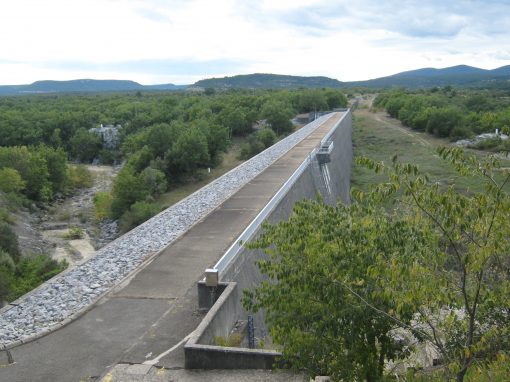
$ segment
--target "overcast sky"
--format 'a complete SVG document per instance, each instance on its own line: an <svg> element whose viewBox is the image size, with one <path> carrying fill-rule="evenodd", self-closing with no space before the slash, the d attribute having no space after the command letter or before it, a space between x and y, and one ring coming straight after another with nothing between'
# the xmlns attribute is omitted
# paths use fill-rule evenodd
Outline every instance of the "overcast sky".
<svg viewBox="0 0 510 382"><path fill-rule="evenodd" d="M0 84L23 84L44 79L64 80L82 78L111 79L130 79L145 84L166 83L187 84L203 78L259 72L298 75L323 75L346 81L369 79L423 67L443 67L464 64L490 69L510 64L510 1L442 0L401 1L390 0L0 0Z"/></svg>

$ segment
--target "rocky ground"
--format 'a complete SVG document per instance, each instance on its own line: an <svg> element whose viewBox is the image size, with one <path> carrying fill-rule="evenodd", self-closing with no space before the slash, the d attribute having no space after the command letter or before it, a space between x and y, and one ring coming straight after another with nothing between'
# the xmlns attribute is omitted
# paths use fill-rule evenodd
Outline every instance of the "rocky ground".
<svg viewBox="0 0 510 382"><path fill-rule="evenodd" d="M46 209L31 213L27 211L20 211L16 213L16 225L15 229L18 236L21 250L24 255L45 253L50 254L55 260L66 260L71 267L78 265L93 257L96 250L118 237L117 222L109 221L97 222L94 217L93 196L98 192L106 192L110 190L113 179L118 171L118 167L90 165L86 166L93 175L93 183L91 187L79 190L76 194L58 200ZM65 236L71 227L78 227L83 230L83 237L79 239L66 239Z"/></svg>

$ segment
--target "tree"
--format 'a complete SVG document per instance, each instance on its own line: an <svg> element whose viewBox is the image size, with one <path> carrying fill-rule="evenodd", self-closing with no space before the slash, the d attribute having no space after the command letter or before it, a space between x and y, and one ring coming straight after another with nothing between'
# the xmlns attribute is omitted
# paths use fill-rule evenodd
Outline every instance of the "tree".
<svg viewBox="0 0 510 382"><path fill-rule="evenodd" d="M252 121L250 121L246 112L243 108L238 108L228 105L218 114L218 124L225 126L230 130L233 135L246 135L252 131Z"/></svg>
<svg viewBox="0 0 510 382"><path fill-rule="evenodd" d="M405 249L403 255L411 256L414 252L423 250L425 239L410 226L400 220L392 221L386 219L383 211L369 204L355 204L350 207L340 204L335 207L330 207L321 202L305 201L297 203L288 222L282 222L275 226L266 225L262 237L251 246L264 249L269 255L269 259L258 264L262 273L269 277L253 292L245 292L244 305L251 310L265 309L267 322L273 341L283 346L284 358L295 368L304 370L312 376L329 375L335 380L355 380L378 381L382 379L385 361L406 356L408 349L390 334L395 325L394 319L379 312L397 311L397 305L391 295L385 294L378 277L370 275L371 267L381 261L382 253L401 251L401 244L405 237L415 238ZM398 315L399 322L409 323L413 311L403 306Z"/></svg>
<svg viewBox="0 0 510 382"><path fill-rule="evenodd" d="M484 190L465 195L455 190L454 185L443 191L437 182L432 182L414 166L395 163L389 173L390 183L380 188L390 193L404 191L403 203L412 206L408 213L408 220L435 238L435 245L425 258L420 251L408 265L397 264L380 269L387 277L396 272L401 278L390 288L395 300L413 304L420 320L429 331L425 338L435 346L443 361L449 364L458 381L463 381L468 369L479 360L489 360L499 352L510 350L508 338L510 333L510 264L508 255L510 251L510 222L508 218L510 211L510 196L508 192L510 172L500 172L500 162L492 156L480 161L476 156L467 156L459 149L439 149L439 154L454 165L461 175L473 177L484 186ZM382 165L364 160L370 167L382 169Z"/></svg>
<svg viewBox="0 0 510 382"><path fill-rule="evenodd" d="M48 173L48 179L51 184L52 190L53 193L60 192L64 192L69 179L68 178L67 156L65 152L62 148L53 148L42 144L36 147L37 153L43 157L46 162Z"/></svg>
<svg viewBox="0 0 510 382"><path fill-rule="evenodd" d="M119 173L115 179L112 189L112 195L111 212L113 218L119 218L124 212L128 210L130 206L136 202L145 200L150 194L149 188L144 182L141 176L136 175L130 166L125 166Z"/></svg>
<svg viewBox="0 0 510 382"><path fill-rule="evenodd" d="M89 131L84 128L79 128L75 133L70 139L69 143L70 145L70 150L72 157L81 162L90 162L96 157L97 157L102 146L101 139L99 136Z"/></svg>
<svg viewBox="0 0 510 382"><path fill-rule="evenodd" d="M18 194L24 189L26 184L21 177L18 171L12 168L8 167L3 167L5 168L0 169L0 191L7 193L11 193Z"/></svg>
<svg viewBox="0 0 510 382"><path fill-rule="evenodd" d="M126 232L135 227L141 224L152 217L158 213L161 209L159 205L155 203L151 203L143 201L139 201L131 205L128 211L125 212L119 220L119 227L121 232Z"/></svg>
<svg viewBox="0 0 510 382"><path fill-rule="evenodd" d="M458 109L451 107L445 107L443 108L433 108L430 112L428 118L426 129L427 133L433 134L439 137L448 137L451 133L455 127L462 126L464 122L464 118L462 113Z"/></svg>
<svg viewBox="0 0 510 382"><path fill-rule="evenodd" d="M179 177L185 174L191 174L199 167L207 164L210 159L208 151L207 140L203 133L199 129L193 128L189 128L180 135L173 146L165 155L165 160L167 164L167 175L172 175Z"/></svg>
<svg viewBox="0 0 510 382"><path fill-rule="evenodd" d="M277 137L275 133L272 129L265 128L260 130L257 133L257 138L263 143L265 148L267 148L274 144L274 143L277 139Z"/></svg>
<svg viewBox="0 0 510 382"><path fill-rule="evenodd" d="M278 135L288 132L292 131L292 124L290 120L293 116L293 112L291 108L285 103L280 101L267 101L263 106L261 112L262 117L267 120L267 122L276 133Z"/></svg>
<svg viewBox="0 0 510 382"><path fill-rule="evenodd" d="M162 171L150 167L146 167L140 174L143 182L148 189L151 196L155 196L164 193L167 189L167 183L165 175Z"/></svg>
<svg viewBox="0 0 510 382"><path fill-rule="evenodd" d="M314 111L327 110L329 106L327 97L321 90L315 89L306 89L299 92L298 99L298 108L299 112L309 112ZM334 98L331 98L331 99L334 104Z"/></svg>
<svg viewBox="0 0 510 382"><path fill-rule="evenodd" d="M165 153L168 151L177 140L178 138L186 128L183 123L177 123L175 122L171 124L159 124L151 126L148 131L145 139L144 144L148 146L153 153L153 157L159 157L163 158Z"/></svg>
<svg viewBox="0 0 510 382"><path fill-rule="evenodd" d="M19 260L21 253L19 249L18 239L14 231L8 223L3 220L0 220L0 249L10 255L15 262Z"/></svg>
<svg viewBox="0 0 510 382"><path fill-rule="evenodd" d="M328 109L331 110L335 108L347 107L348 101L346 97L341 91L333 89L326 89L324 92L326 98Z"/></svg>
<svg viewBox="0 0 510 382"><path fill-rule="evenodd" d="M493 157L483 160L469 156L456 149L440 149L438 154L452 163L462 176L471 176L484 185L483 192L459 193L454 186L444 189L413 165L394 162L390 167L361 157L356 161L386 175L389 179L368 193L353 191L353 205L331 207L315 202L303 202L297 205L289 221L266 227L261 237L252 247L264 248L269 257L259 264L261 271L269 278L253 291L246 292L245 306L250 309L265 309L273 340L283 346L284 356L293 366L307 370L312 375L323 373L330 374L335 379L371 381L381 379L385 361L407 356L413 347L401 337L431 344L446 367L441 369L445 377L463 381L468 369L477 363L482 367L502 352L510 351L510 261L510 219L509 171L500 170L500 163Z"/></svg>
<svg viewBox="0 0 510 382"><path fill-rule="evenodd" d="M226 127L215 124L210 124L206 121L202 120L198 120L193 123L193 127L199 129L206 138L207 140L207 146L212 166L213 165L217 164L221 158L221 153L226 152L229 146L230 146L229 131Z"/></svg>
<svg viewBox="0 0 510 382"><path fill-rule="evenodd" d="M41 201L48 201L52 195L52 191L51 184L48 179L49 175L46 159L41 154L34 150L23 146L17 147L0 147L0 168L5 167L10 167L16 170L26 184L24 191L25 195L32 200Z"/></svg>

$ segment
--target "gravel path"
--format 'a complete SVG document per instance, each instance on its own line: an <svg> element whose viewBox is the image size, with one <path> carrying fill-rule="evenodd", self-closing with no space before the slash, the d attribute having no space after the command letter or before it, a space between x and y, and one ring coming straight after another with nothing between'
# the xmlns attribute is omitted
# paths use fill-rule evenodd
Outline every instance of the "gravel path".
<svg viewBox="0 0 510 382"><path fill-rule="evenodd" d="M0 347L10 347L34 338L54 329L85 310L141 264L145 259L164 248L269 166L312 132L332 115L326 115L311 123L201 189L99 250L96 256L85 263L47 282L41 287L16 301L15 306L8 310L4 309L0 316Z"/></svg>

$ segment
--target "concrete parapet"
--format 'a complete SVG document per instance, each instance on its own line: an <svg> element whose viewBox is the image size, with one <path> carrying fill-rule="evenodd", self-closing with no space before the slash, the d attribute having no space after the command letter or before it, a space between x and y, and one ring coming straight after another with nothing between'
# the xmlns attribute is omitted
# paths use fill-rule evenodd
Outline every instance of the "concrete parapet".
<svg viewBox="0 0 510 382"><path fill-rule="evenodd" d="M184 348L185 356L185 367L189 369L270 369L282 353L272 350L239 348L213 345L216 337L227 338L237 319L241 306L236 282L229 283L220 283L218 290L223 291L198 327L190 337Z"/></svg>

